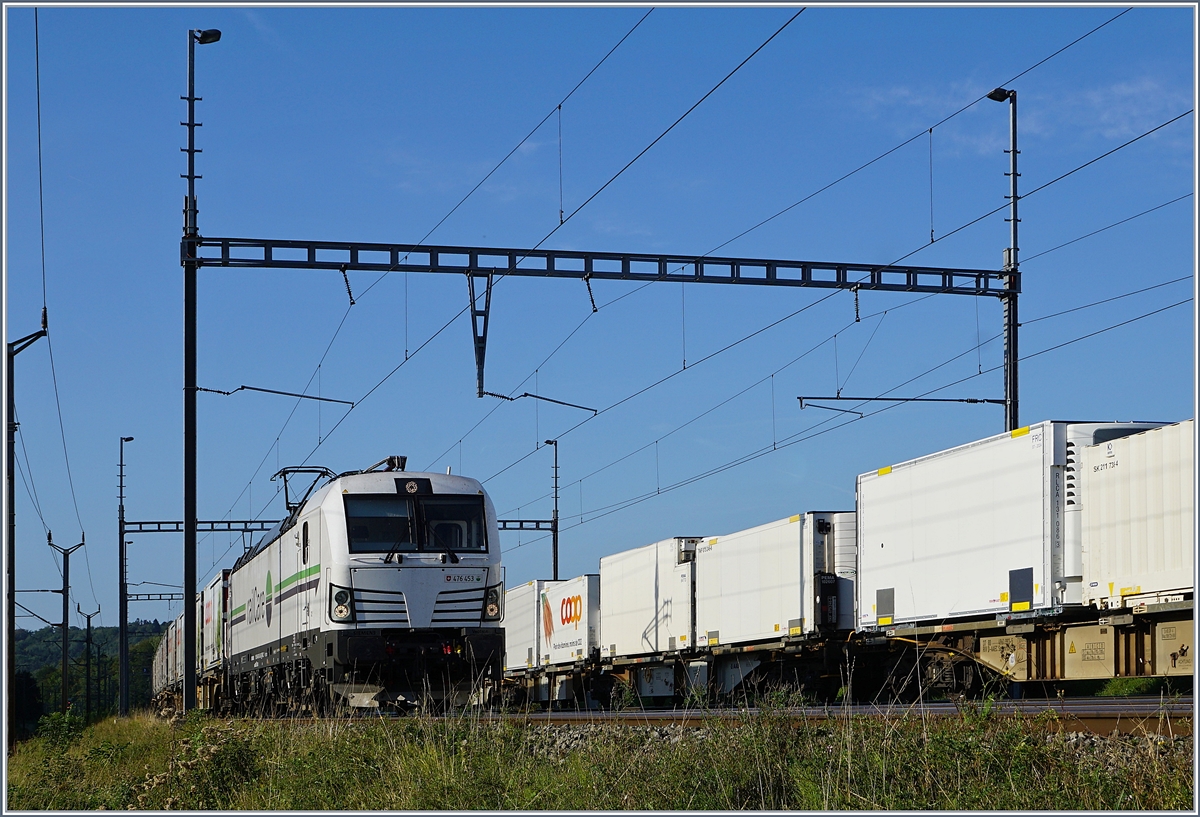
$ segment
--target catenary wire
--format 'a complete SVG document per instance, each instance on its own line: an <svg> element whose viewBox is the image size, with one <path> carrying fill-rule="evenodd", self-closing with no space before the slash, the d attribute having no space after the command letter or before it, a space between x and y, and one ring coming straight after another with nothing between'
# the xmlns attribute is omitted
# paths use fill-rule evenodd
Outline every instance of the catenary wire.
<svg viewBox="0 0 1200 817"><path fill-rule="evenodd" d="M652 492L643 493L601 509L585 521L568 525L560 529L560 533L591 522L597 519L628 508L657 496L689 485L772 453L777 450L797 444L895 408L898 404L867 412L861 417L845 419L836 426L809 433L829 421L823 421L781 441L777 445L761 448ZM1177 302L1038 351L1020 358L1023 362L1031 359L1167 311L1193 301L1190 297ZM926 396L999 369L1000 365L924 392L919 396ZM547 537L539 537L505 550L512 550L543 540ZM968 355L974 348L962 353Z"/></svg>
<svg viewBox="0 0 1200 817"><path fill-rule="evenodd" d="M681 122L702 103L744 66L805 10L803 8L792 16L749 55L727 74L695 103L582 203L560 224L551 229L532 249L537 249L575 215L584 208ZM418 348L417 352L443 332L447 327L470 309L471 304L461 310ZM355 407L381 386L408 361L403 361L390 372L357 401ZM340 424L355 409L351 408L334 427L330 429L327 439ZM507 277L507 273L500 273L494 280L493 285ZM309 458L324 443L319 443L308 455Z"/></svg>
<svg viewBox="0 0 1200 817"><path fill-rule="evenodd" d="M40 36L37 11L35 7L35 76L36 122L38 157L39 219L43 304L43 316L47 315L47 286L44 217L44 208L41 109L40 100ZM74 510L80 530L81 541L84 537L84 529L73 483L73 478L66 439L51 336L47 330L46 337L52 382L68 483ZM87 549L84 547L84 561L93 602L97 599L94 586Z"/></svg>
<svg viewBox="0 0 1200 817"><path fill-rule="evenodd" d="M1190 192L1172 200L1143 211L1137 214L1113 223L1094 231L1022 259L1020 263L1027 263L1037 258L1108 230L1163 208L1194 195Z"/></svg>
<svg viewBox="0 0 1200 817"><path fill-rule="evenodd" d="M853 321L829 335L797 357L772 372L768 376L756 381L658 438L579 478L578 482L591 478L680 431L700 419L765 382L767 378L778 374L832 340L835 335L845 331L852 326ZM1191 280L1191 275L1167 281L1043 316L1025 320L1022 324L1029 324L1113 302L1176 283ZM925 377L1001 338L1003 333L997 333L954 356L896 385L878 396L882 397ZM884 315L916 304L933 297L937 293L932 293L866 316L867 320L880 315L881 322ZM526 506L542 500L552 495L548 493L522 503ZM987 373L981 370L977 375ZM986 371L996 371L995 367ZM567 483L566 488L575 483Z"/></svg>
<svg viewBox="0 0 1200 817"><path fill-rule="evenodd" d="M709 250L707 255L711 255L731 243L783 215L798 206L862 171L911 143L966 111L987 97L987 92L929 127L831 182L720 244ZM1009 84L1028 73L1069 48L1113 22L1132 9L1126 9L1118 14L1001 84L1001 87Z"/></svg>
<svg viewBox="0 0 1200 817"><path fill-rule="evenodd" d="M1127 147L1190 114L1189 110L1056 177L1020 197L1027 198L1071 176L1075 173ZM940 236L936 239L913 250L879 269L892 267L922 250L951 236L1009 207L1006 203ZM558 435L561 438L598 416L650 390L686 371L679 369L585 419ZM700 363L718 355L760 333L777 325L826 300L842 290L835 290L828 295L789 315L703 358ZM529 452L483 481L487 482L521 463L535 452Z"/></svg>
<svg viewBox="0 0 1200 817"><path fill-rule="evenodd" d="M551 230L533 249L539 247L563 226L571 218L584 208L681 122L702 103L744 66L806 9L802 8L793 15L778 29L674 122L580 205L558 225ZM410 357L403 361L366 392L333 426L323 440L318 442L302 462L307 463L312 456L324 443L350 414L368 397L385 383L409 361ZM471 308L470 304L457 313L419 347L413 352L413 356L437 337L447 328ZM503 272L493 281L493 286L507 276ZM277 489L272 500L279 495Z"/></svg>
<svg viewBox="0 0 1200 817"><path fill-rule="evenodd" d="M25 488L29 494L37 515L45 531L49 530L43 515L33 476L31 464L26 448L23 434L21 430L18 417L14 406L14 414L13 421L17 427L17 435L20 440L22 452L25 458L25 468L20 472L24 482L26 471L28 474L28 483ZM13 457L20 471L20 458Z"/></svg>
<svg viewBox="0 0 1200 817"><path fill-rule="evenodd" d="M727 240L709 250L706 256L711 255L722 248L818 195L847 179L924 135L927 131L922 131L892 148L819 189ZM1051 59L1057 56L1116 20L1132 9L1127 9L1121 12L1035 63L1001 84L1007 85L1032 71ZM985 93L966 105L938 121L927 129L931 140L933 129L949 121L969 109L987 97ZM497 409L493 408L467 433L471 433ZM523 461L534 452L530 453L517 462ZM649 285L648 283L638 288L635 292ZM931 243L936 243L931 232ZM445 453L434 460L435 464ZM986 215L991 215L1002 207ZM453 443L447 451L453 448Z"/></svg>
<svg viewBox="0 0 1200 817"><path fill-rule="evenodd" d="M654 9L650 8L634 25L591 69L551 111L523 138L444 216L414 245L413 249L419 247L448 219L523 145L540 129L553 113L561 107L584 84L645 20ZM304 390L308 389L344 325L351 309L347 307L324 352ZM257 476L270 454L271 448L269 448L248 482L232 503L226 517L233 513L233 509ZM297 400L271 446L275 448L301 401ZM358 297L358 302L387 276L387 271L375 279ZM405 359L411 356L407 353L407 334ZM406 295L406 312L408 304Z"/></svg>

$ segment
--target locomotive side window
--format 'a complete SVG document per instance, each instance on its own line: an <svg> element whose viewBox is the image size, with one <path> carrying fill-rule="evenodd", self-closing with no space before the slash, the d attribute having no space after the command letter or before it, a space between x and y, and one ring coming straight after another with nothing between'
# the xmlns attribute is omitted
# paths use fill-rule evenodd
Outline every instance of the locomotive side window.
<svg viewBox="0 0 1200 817"><path fill-rule="evenodd" d="M307 565L309 553L309 524L306 520L303 525L302 532L302 564Z"/></svg>
<svg viewBox="0 0 1200 817"><path fill-rule="evenodd" d="M344 499L350 552L377 552L381 551L412 552L418 549L413 503L409 498L386 494L368 495L346 495Z"/></svg>

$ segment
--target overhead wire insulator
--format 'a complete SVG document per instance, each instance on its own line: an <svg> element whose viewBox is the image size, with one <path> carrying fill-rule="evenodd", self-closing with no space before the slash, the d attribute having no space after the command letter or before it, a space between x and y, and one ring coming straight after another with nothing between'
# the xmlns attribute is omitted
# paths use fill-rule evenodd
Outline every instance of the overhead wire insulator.
<svg viewBox="0 0 1200 817"><path fill-rule="evenodd" d="M343 276L349 300L351 306L355 305L355 301L353 297L349 280L346 265L341 265L341 272Z"/></svg>
<svg viewBox="0 0 1200 817"><path fill-rule="evenodd" d="M590 275L585 275L583 279L587 288L591 305L593 313L599 312L598 311L590 283Z"/></svg>

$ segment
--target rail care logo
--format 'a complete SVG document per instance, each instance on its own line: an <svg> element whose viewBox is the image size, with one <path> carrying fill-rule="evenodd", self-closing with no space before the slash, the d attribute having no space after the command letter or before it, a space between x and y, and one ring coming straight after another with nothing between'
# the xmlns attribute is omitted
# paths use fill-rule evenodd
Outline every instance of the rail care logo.
<svg viewBox="0 0 1200 817"><path fill-rule="evenodd" d="M247 600L245 618L247 623L255 623L265 618L267 627L271 625L273 589L271 575L269 571L266 576L265 592L260 592L256 589L251 589L251 598Z"/></svg>
<svg viewBox="0 0 1200 817"><path fill-rule="evenodd" d="M575 624L575 629L578 629L578 623L581 619L583 606L581 596L577 595L564 598L560 604L560 620L563 625Z"/></svg>

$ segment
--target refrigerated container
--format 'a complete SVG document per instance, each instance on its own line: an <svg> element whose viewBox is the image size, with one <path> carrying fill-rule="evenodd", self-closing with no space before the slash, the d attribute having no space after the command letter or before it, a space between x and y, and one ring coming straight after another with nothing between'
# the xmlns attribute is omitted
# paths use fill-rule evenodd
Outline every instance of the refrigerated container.
<svg viewBox="0 0 1200 817"><path fill-rule="evenodd" d="M723 536L706 538L696 547L696 641L699 648L742 644L853 627L853 549L855 525L853 512L810 512Z"/></svg>
<svg viewBox="0 0 1200 817"><path fill-rule="evenodd" d="M1066 501L1080 504L1083 530L1084 602L1104 609L1114 609L1148 602L1179 599L1194 590L1195 521L1194 421L1189 420L1083 448L1080 476L1081 496Z"/></svg>
<svg viewBox="0 0 1200 817"><path fill-rule="evenodd" d="M600 575L587 574L567 581L546 583L540 592L544 666L574 663L592 657L599 644L600 628L600 600L601 596Z"/></svg>
<svg viewBox="0 0 1200 817"><path fill-rule="evenodd" d="M1082 533L1078 507L1064 502L1078 490L1078 452L1086 445L1098 444L1162 425L1158 423L1079 423L1047 421L859 475L857 482L858 544L857 606L859 627L868 628L996 615L1022 615L1083 603Z"/></svg>
<svg viewBox="0 0 1200 817"><path fill-rule="evenodd" d="M545 580L534 580L507 590L505 597L505 613L503 623L505 635L505 654L504 667L506 671L538 668L544 661L546 647L543 641L543 591L556 582Z"/></svg>
<svg viewBox="0 0 1200 817"><path fill-rule="evenodd" d="M605 601L601 613L601 657L612 659L687 650L694 645L693 593L694 589L693 556L701 537L676 537L604 557L600 560L600 587Z"/></svg>

